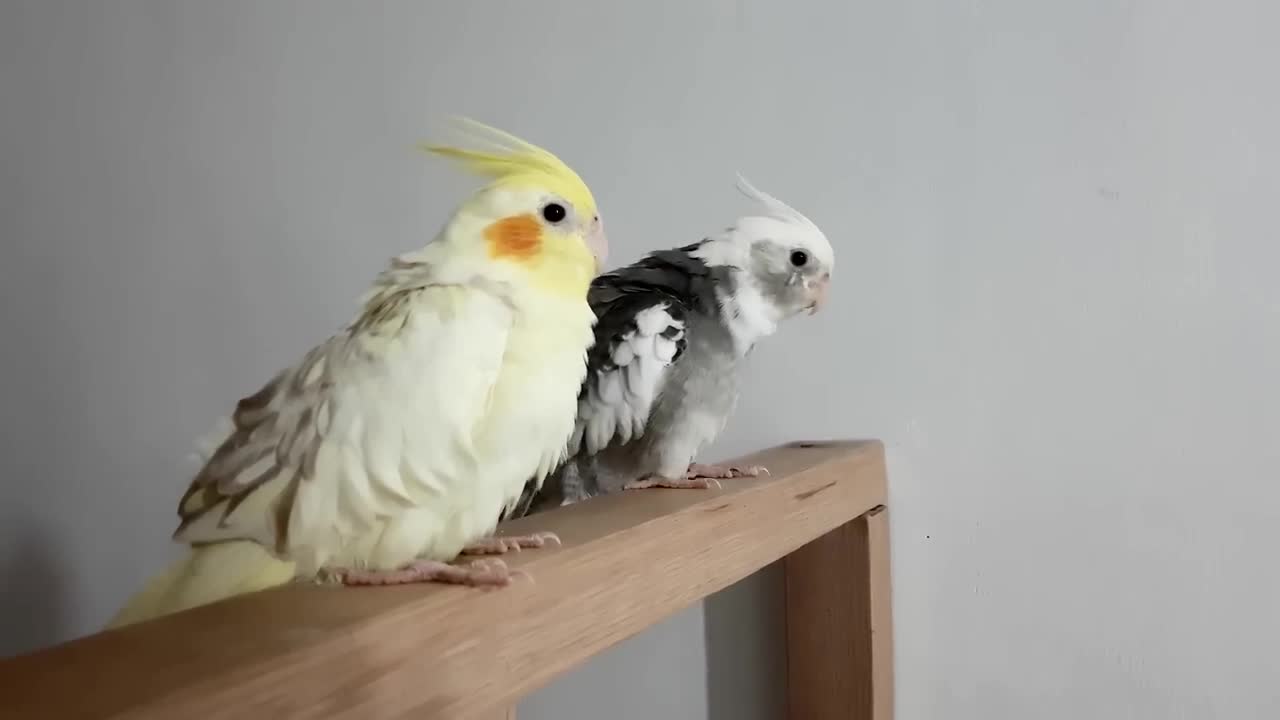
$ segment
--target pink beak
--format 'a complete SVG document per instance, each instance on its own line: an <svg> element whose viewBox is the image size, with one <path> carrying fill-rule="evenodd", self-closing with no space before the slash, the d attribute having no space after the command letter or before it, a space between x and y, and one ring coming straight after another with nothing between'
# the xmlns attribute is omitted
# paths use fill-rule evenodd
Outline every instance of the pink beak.
<svg viewBox="0 0 1280 720"><path fill-rule="evenodd" d="M810 292L811 298L810 315L815 314L826 301L830 280L830 273L826 273L811 287Z"/></svg>
<svg viewBox="0 0 1280 720"><path fill-rule="evenodd" d="M586 244L596 260L596 270L598 274L605 266L608 255L608 242L603 227L603 223L597 215L592 221L585 238Z"/></svg>

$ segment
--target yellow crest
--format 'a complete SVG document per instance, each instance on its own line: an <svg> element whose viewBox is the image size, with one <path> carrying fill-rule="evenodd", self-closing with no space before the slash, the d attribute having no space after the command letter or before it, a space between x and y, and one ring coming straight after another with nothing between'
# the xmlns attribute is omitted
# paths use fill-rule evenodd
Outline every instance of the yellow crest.
<svg viewBox="0 0 1280 720"><path fill-rule="evenodd" d="M505 132L467 118L456 118L458 124L466 126L475 141L491 146L486 150L469 150L448 146L425 144L420 146L424 150L457 160L465 168L473 173L494 179L490 187L515 186L544 188L562 197L589 218L598 213L594 198L585 182L567 165L552 153Z"/></svg>

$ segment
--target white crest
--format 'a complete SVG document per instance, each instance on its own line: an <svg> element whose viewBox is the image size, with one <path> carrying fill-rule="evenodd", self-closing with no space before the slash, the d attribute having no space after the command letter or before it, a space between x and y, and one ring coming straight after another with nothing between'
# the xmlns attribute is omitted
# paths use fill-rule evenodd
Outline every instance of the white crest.
<svg viewBox="0 0 1280 720"><path fill-rule="evenodd" d="M757 188L748 181L741 173L737 173L737 188L746 196L761 204L767 210L769 215L776 219L801 225L812 230L821 233L816 225L800 212L773 196Z"/></svg>

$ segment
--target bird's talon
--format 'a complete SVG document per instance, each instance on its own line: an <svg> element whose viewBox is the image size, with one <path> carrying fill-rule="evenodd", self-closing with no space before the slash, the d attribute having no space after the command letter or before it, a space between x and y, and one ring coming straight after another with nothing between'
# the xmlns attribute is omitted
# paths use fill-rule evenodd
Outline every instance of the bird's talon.
<svg viewBox="0 0 1280 720"><path fill-rule="evenodd" d="M508 565L500 558L487 558L478 561L484 569L493 570L499 572L508 572Z"/></svg>
<svg viewBox="0 0 1280 720"><path fill-rule="evenodd" d="M467 545L461 550L460 555L498 555L510 552L519 552L526 548L542 548L548 540L555 540L557 544L561 544L559 539L554 533L542 532L523 536L511 537L502 537L494 536L481 539Z"/></svg>

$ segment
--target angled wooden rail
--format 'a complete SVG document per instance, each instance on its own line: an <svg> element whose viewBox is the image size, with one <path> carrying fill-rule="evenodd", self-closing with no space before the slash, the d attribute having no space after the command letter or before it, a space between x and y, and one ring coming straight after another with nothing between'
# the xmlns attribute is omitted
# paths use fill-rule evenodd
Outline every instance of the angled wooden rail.
<svg viewBox="0 0 1280 720"><path fill-rule="evenodd" d="M889 720L892 715L892 652L884 458L878 441L787 444L739 460L770 467L773 477L725 481L720 491L657 490L622 493L508 523L501 532L556 531L564 546L522 551L507 560L532 575L498 591L436 586L344 588L300 584L249 595L118 630L97 634L0 663L0 718L290 719L295 718L432 718L488 720L513 716L518 699L607 648L785 556L790 716L798 720Z"/></svg>

